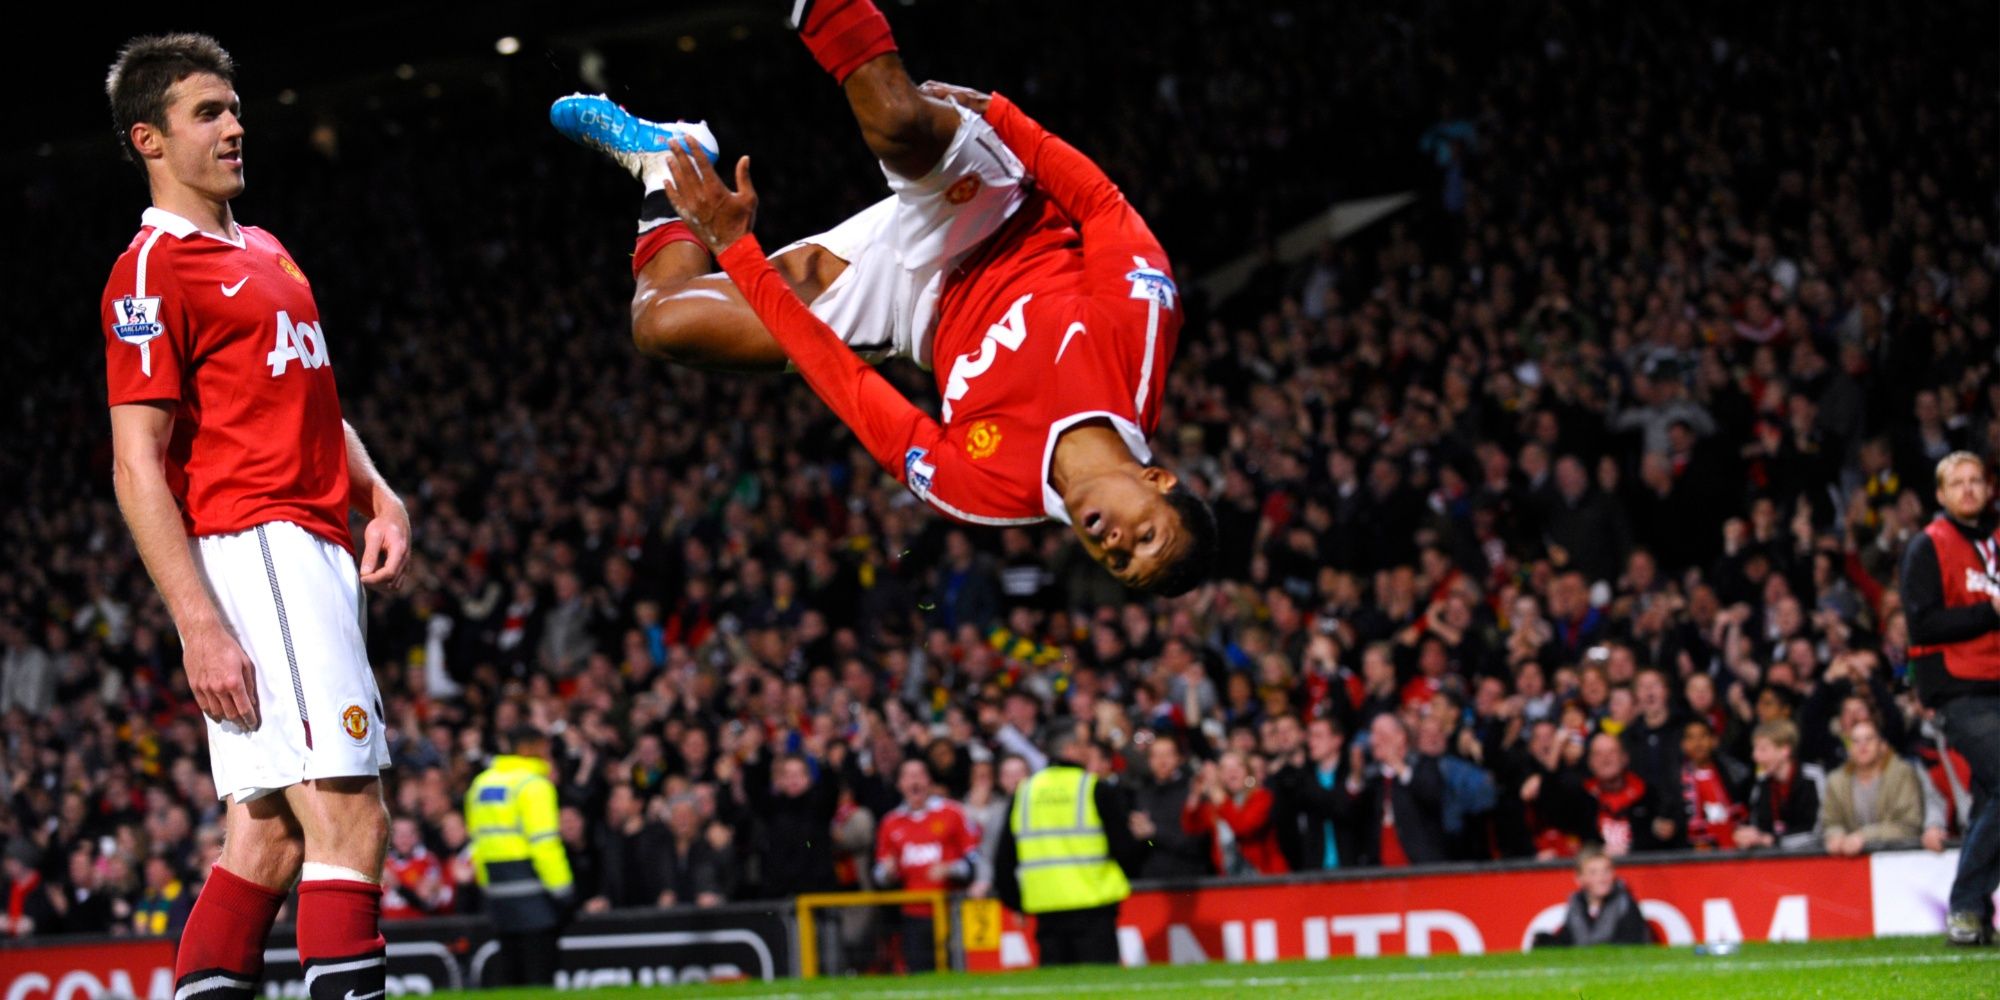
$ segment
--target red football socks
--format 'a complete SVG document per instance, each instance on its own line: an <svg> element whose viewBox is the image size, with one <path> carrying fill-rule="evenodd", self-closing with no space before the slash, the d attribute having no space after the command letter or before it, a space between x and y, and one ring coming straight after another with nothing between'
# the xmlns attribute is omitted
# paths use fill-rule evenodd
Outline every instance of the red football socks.
<svg viewBox="0 0 2000 1000"><path fill-rule="evenodd" d="M635 278L642 272L650 261L669 245L678 242L692 242L699 245L701 241L683 221L675 220L647 230L638 236L632 260L632 272Z"/></svg>
<svg viewBox="0 0 2000 1000"><path fill-rule="evenodd" d="M840 83L871 59L897 50L888 22L870 0L817 0L811 7L799 34L818 63Z"/></svg>
<svg viewBox="0 0 2000 1000"><path fill-rule="evenodd" d="M239 877L217 865L202 888L178 942L175 960L176 996L190 1000L248 1000L256 994L263 969L264 944L285 895Z"/></svg>
<svg viewBox="0 0 2000 1000"><path fill-rule="evenodd" d="M300 882L297 928L297 943L308 995L313 1000L341 1000L345 997L381 996L385 988L385 941L380 931L381 887L370 883L350 880L312 880Z"/></svg>

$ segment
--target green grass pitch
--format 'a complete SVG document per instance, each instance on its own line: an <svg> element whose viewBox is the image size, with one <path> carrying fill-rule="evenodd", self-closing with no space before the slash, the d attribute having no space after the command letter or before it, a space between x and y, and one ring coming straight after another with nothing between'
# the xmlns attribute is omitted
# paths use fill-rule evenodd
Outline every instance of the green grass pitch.
<svg viewBox="0 0 2000 1000"><path fill-rule="evenodd" d="M1290 998L1327 997L1392 997L1396 1000L1451 997L1504 998L1615 998L1621 1000L1752 998L2000 998L2000 948L1953 949L1933 937L1749 945L1728 956L1699 956L1688 948L1607 948L1461 957L1353 959L1249 965L1156 966L1140 969L1045 970L983 975L956 974L743 983L592 991L605 1000L642 995L704 1000L728 998L864 998L898 1000L1049 997L1076 1000L1131 997L1147 1000L1222 997ZM564 995L549 989L513 989L437 996L483 1000L536 1000Z"/></svg>

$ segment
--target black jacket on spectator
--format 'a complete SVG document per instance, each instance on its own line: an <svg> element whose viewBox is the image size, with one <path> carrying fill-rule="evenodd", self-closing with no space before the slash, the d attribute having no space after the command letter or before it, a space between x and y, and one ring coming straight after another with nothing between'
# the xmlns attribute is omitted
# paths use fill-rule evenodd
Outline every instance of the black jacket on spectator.
<svg viewBox="0 0 2000 1000"><path fill-rule="evenodd" d="M786 796L771 788L772 759L767 754L745 766L744 785L755 820L754 839L762 861L762 894L771 897L786 897L808 892L829 891L835 887L831 830L832 819L838 804L840 778L824 769L804 795Z"/></svg>
<svg viewBox="0 0 2000 1000"><path fill-rule="evenodd" d="M1630 769L1644 780L1650 788L1659 789L1677 786L1683 758L1680 747L1684 720L1671 712L1666 722L1658 728L1648 726L1643 717L1636 719L1619 736L1630 759Z"/></svg>
<svg viewBox="0 0 2000 1000"><path fill-rule="evenodd" d="M1182 809L1189 795L1190 776L1183 766L1168 782L1157 783L1147 778L1129 783L1132 812L1145 814L1152 820L1156 833L1147 843L1148 849L1138 871L1138 877L1151 879L1196 877L1212 873L1212 855L1206 835L1185 833L1181 823Z"/></svg>
<svg viewBox="0 0 2000 1000"><path fill-rule="evenodd" d="M1444 783L1437 759L1412 754L1404 780L1390 781L1373 765L1366 769L1359 792L1349 797L1356 826L1357 864L1379 864L1381 860L1382 819L1384 808L1392 809L1399 842L1413 865L1448 861L1449 851L1442 823Z"/></svg>
<svg viewBox="0 0 2000 1000"><path fill-rule="evenodd" d="M671 835L663 824L648 819L636 832L607 831L602 852L604 894L614 908L655 905L660 894L667 886L664 858L671 842Z"/></svg>
<svg viewBox="0 0 2000 1000"><path fill-rule="evenodd" d="M1345 776L1337 773L1330 788L1321 785L1315 765L1287 766L1274 773L1268 782L1279 803L1274 812L1280 843L1292 871L1325 870L1324 832L1328 823L1332 824L1338 860L1342 866L1357 864L1353 817L1356 801L1344 791Z"/></svg>
<svg viewBox="0 0 2000 1000"><path fill-rule="evenodd" d="M665 855L655 861L663 867L663 887L674 892L674 905L694 905L701 895L711 893L726 899L734 893L736 878L734 860L731 852L715 849L698 830L684 853L669 833ZM825 836L830 839L830 830Z"/></svg>
<svg viewBox="0 0 2000 1000"><path fill-rule="evenodd" d="M1750 821L1758 830L1776 836L1779 846L1803 846L1811 843L1818 824L1820 809L1819 785L1796 766L1787 787L1781 787L1773 776L1766 775L1758 780L1751 792L1749 803Z"/></svg>

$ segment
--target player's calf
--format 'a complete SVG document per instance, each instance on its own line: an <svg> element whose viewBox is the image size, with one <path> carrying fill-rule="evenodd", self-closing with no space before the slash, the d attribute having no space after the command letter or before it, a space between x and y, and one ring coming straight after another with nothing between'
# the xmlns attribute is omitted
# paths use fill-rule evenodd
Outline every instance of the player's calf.
<svg viewBox="0 0 2000 1000"><path fill-rule="evenodd" d="M385 941L380 930L381 891L380 878L387 836L388 819L378 778L321 778L287 789L287 798L304 831L306 856L298 888L298 948L310 1000L344 1000L383 995L386 979Z"/></svg>
<svg viewBox="0 0 2000 1000"><path fill-rule="evenodd" d="M257 994L263 969L264 944L285 894L297 876L304 851L299 831L281 797L267 796L246 803L230 802L225 813L225 837L221 860L210 870L187 921L175 958L176 996L190 1000L247 1000Z"/></svg>

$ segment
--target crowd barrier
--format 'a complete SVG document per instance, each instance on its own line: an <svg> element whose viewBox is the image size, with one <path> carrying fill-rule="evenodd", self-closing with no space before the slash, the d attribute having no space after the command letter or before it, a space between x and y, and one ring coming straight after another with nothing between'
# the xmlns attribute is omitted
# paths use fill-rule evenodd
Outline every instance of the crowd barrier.
<svg viewBox="0 0 2000 1000"><path fill-rule="evenodd" d="M1124 964L1135 965L1518 951L1528 947L1535 933L1556 927L1575 881L1567 864L1491 863L1390 872L1378 870L1259 879L1139 884L1121 911L1119 937ZM1847 859L1808 852L1751 856L1687 854L1628 859L1619 865L1659 938L1668 944L1805 940L1941 933L1957 852L1891 851ZM559 986L568 989L788 977L817 965L800 959L800 924L793 900L699 908L635 910L585 916L562 934ZM0 1000L172 1000L172 943L164 939L101 938L15 943L0 949ZM499 945L481 919L460 917L387 924L390 998L491 985L487 967ZM971 971L995 971L1034 965L1032 925L988 900L953 900L948 942L952 965ZM278 928L267 952L266 997L304 997L304 986L289 928Z"/></svg>

